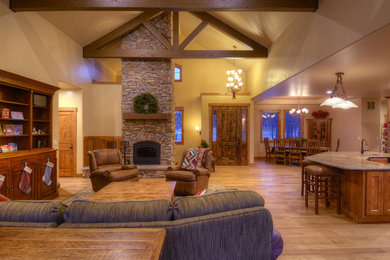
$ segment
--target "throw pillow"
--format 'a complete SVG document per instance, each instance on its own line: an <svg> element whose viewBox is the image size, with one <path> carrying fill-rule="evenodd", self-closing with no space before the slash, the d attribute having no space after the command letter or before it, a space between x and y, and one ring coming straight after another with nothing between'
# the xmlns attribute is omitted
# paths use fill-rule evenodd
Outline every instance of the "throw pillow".
<svg viewBox="0 0 390 260"><path fill-rule="evenodd" d="M199 148L200 152L199 150L199 155L198 159L199 158L197 163L197 167L195 168L204 168L206 161L206 159L207 153L209 149Z"/></svg>
<svg viewBox="0 0 390 260"><path fill-rule="evenodd" d="M200 149L198 148L190 148L192 149L188 149L186 153L183 161L182 168L184 170L188 170L192 171L196 169L198 166L198 162L200 153Z"/></svg>

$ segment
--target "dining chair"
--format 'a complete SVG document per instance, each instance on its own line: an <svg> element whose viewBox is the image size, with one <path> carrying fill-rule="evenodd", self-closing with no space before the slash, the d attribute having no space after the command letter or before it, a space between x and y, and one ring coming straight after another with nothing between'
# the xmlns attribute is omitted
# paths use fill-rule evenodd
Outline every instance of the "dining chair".
<svg viewBox="0 0 390 260"><path fill-rule="evenodd" d="M306 156L315 155L313 154L318 154L320 151L320 141L315 139L312 139L307 141L306 152Z"/></svg>
<svg viewBox="0 0 390 260"><path fill-rule="evenodd" d="M274 139L274 164L279 161L282 161L285 166L287 159L287 157L286 140L282 139Z"/></svg>
<svg viewBox="0 0 390 260"><path fill-rule="evenodd" d="M302 151L301 143L301 139L293 139L290 141L289 150L289 164L291 167L292 163L297 163L300 165L301 165L303 156Z"/></svg>
<svg viewBox="0 0 390 260"><path fill-rule="evenodd" d="M264 138L265 149L266 153L266 162L271 162L272 157L274 159L275 159L273 151L272 147L271 149L269 138Z"/></svg>

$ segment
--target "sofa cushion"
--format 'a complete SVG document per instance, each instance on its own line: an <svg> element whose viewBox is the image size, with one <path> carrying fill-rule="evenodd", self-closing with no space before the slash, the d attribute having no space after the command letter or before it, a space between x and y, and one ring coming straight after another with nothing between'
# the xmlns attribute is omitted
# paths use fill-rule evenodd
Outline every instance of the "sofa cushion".
<svg viewBox="0 0 390 260"><path fill-rule="evenodd" d="M66 207L61 201L4 201L0 203L0 221L11 222L50 222L61 223L63 220L63 212Z"/></svg>
<svg viewBox="0 0 390 260"><path fill-rule="evenodd" d="M193 172L187 171L167 171L166 176L166 178L171 179L176 181L180 181L191 182L196 181L196 176Z"/></svg>
<svg viewBox="0 0 390 260"><path fill-rule="evenodd" d="M172 208L170 200L135 201L108 202L85 200L77 200L70 205L64 213L65 222L70 223L103 223L134 222L163 221L172 220Z"/></svg>
<svg viewBox="0 0 390 260"><path fill-rule="evenodd" d="M135 178L138 176L138 170L134 169L135 170L122 170L113 172L112 171L110 175L110 179L113 183L114 182L122 181Z"/></svg>
<svg viewBox="0 0 390 260"><path fill-rule="evenodd" d="M193 197L184 197L175 199L174 204L174 210L173 219L180 219L200 216L218 213L228 211L234 210L254 207L259 206L264 206L264 200L262 196L257 193L253 191L224 191L211 194L203 196Z"/></svg>

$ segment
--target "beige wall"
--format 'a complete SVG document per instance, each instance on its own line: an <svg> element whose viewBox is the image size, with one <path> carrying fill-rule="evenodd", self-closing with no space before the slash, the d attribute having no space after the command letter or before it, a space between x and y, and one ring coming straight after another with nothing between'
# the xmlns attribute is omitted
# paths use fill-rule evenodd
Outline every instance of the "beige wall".
<svg viewBox="0 0 390 260"><path fill-rule="evenodd" d="M77 108L77 141L76 139L77 147L77 156L76 171L79 175L82 171L83 163L83 119L83 90L59 90L58 93L58 108Z"/></svg>
<svg viewBox="0 0 390 260"><path fill-rule="evenodd" d="M93 84L83 89L84 121L84 136L121 136L122 115L121 108L121 102L122 86L119 84Z"/></svg>

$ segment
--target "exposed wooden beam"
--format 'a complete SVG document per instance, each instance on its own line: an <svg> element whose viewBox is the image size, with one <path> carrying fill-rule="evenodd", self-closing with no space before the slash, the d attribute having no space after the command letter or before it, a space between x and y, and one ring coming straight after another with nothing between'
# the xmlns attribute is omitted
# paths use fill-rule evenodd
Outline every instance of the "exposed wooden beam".
<svg viewBox="0 0 390 260"><path fill-rule="evenodd" d="M267 50L199 50L176 50L172 49L170 50L166 49L160 50L141 50L123 49L119 48L113 49L108 48L102 49L85 49L83 54L84 58L140 58L153 59L176 58L243 58L263 58L267 57Z"/></svg>
<svg viewBox="0 0 390 260"><path fill-rule="evenodd" d="M175 11L255 11L296 12L313 12L317 10L318 6L318 0L191 0L189 1L177 0L93 0L10 0L10 8L14 11L18 12L27 11L77 11L98 10L102 11L107 10L144 10Z"/></svg>
<svg viewBox="0 0 390 260"><path fill-rule="evenodd" d="M126 35L135 30L138 26L144 22L154 18L154 17L158 16L161 12L157 11L148 11L139 15L133 19L121 26L107 34L103 36L86 46L83 48L90 49L98 49L103 47L117 39Z"/></svg>
<svg viewBox="0 0 390 260"><path fill-rule="evenodd" d="M173 12L172 32L173 34L173 45L174 49L178 49L179 45L179 13L177 12Z"/></svg>
<svg viewBox="0 0 390 260"><path fill-rule="evenodd" d="M215 28L239 41L244 44L247 45L255 50L262 50L266 52L267 52L267 48L266 48L234 28L215 17L205 12L189 12L204 21L207 22Z"/></svg>
<svg viewBox="0 0 390 260"><path fill-rule="evenodd" d="M197 26L190 34L191 35L188 35L186 39L181 43L179 48L181 49L185 49L185 47L189 45L199 34L207 25L208 23L204 21L202 21L202 23Z"/></svg>
<svg viewBox="0 0 390 260"><path fill-rule="evenodd" d="M156 28L148 21L144 21L143 24L162 44L168 49L172 49L172 45L171 44Z"/></svg>

